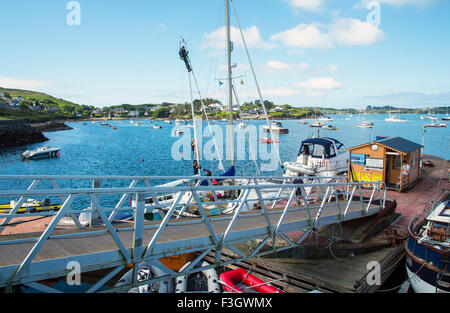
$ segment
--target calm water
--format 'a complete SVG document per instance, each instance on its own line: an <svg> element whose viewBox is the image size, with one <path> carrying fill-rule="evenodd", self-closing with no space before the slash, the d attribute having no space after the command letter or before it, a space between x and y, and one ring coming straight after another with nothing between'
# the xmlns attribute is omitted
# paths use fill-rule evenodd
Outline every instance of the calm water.
<svg viewBox="0 0 450 313"><path fill-rule="evenodd" d="M36 144L4 150L0 150L0 175L122 175L126 176L141 175L159 176L174 175L192 175L191 160L174 160L171 153L172 146L181 138L171 136L176 124L145 121L143 125L136 126L128 121L116 122L111 120L110 124L118 126L117 130L95 123L71 122L67 123L73 130L44 133L50 140L42 144ZM347 148L373 140L377 135L392 136L400 136L420 144L422 140L421 128L425 122L417 115L401 115L409 121L405 123L389 123L384 121L387 115L367 115L366 119L374 121L374 129L356 129L357 117L347 121L344 116L332 116L336 120L330 123L339 129L335 131L320 129L320 135L335 138L341 141ZM285 120L283 126L289 128L289 134L280 135L280 155L282 161L295 160L301 141L317 133L317 129L308 127L295 120ZM450 128L426 128L423 153L430 154L443 158L450 159ZM61 148L61 154L59 158L30 161L21 161L21 154L27 149L35 149L43 145ZM237 160L236 167L237 175L247 175L257 173L248 151L248 143L246 149L245 160ZM221 174L217 167L218 161L203 160L200 165L212 170L213 174ZM226 122L214 122L225 132ZM264 125L265 121L246 122L257 126ZM211 137L203 137L204 148L209 140L211 146ZM281 169L276 170L264 174L281 174ZM155 124L163 125L163 129L152 129ZM8 189L1 180L0 189ZM192 152L188 150L183 152L184 157ZM230 164L226 160L223 165L227 168ZM193 130L186 128L187 133ZM266 145L265 149L272 149ZM256 144L253 149L258 149Z"/></svg>
<svg viewBox="0 0 450 313"><path fill-rule="evenodd" d="M50 140L45 143L32 145L4 150L0 150L0 175L121 175L125 176L142 175L156 176L177 175L192 175L192 161L188 160L175 161L172 156L171 148L180 138L170 136L175 128L181 127L161 122L144 121L143 125L136 126L128 121L109 121L120 129L114 130L98 123L67 122L74 130L44 133ZM345 116L332 116L336 120L330 123L339 129L335 131L320 129L320 135L335 138L344 143L347 148L374 140L376 135L393 136L400 136L420 144L422 143L422 126L425 122L417 115L401 115L409 121L405 123L388 123L384 121L387 115L369 115L365 118L374 122L374 129L356 129L357 117L347 120ZM280 153L282 161L295 160L301 141L317 133L317 129L308 127L295 120L285 120L282 125L289 129L289 134L280 136ZM428 128L425 133L423 153L435 155L450 160L450 128ZM62 148L60 158L31 161L21 161L21 154L27 149L35 149L43 145ZM245 160L239 160L236 164L237 175L248 175L256 173L255 167L249 156L247 143ZM30 182L13 184L0 180L0 189L10 189L25 188ZM213 174L222 174L217 168L218 161L201 161L203 167L211 169ZM264 125L264 121L246 122L257 126ZM226 122L214 122L219 126L225 131ZM163 129L152 129L155 124L163 125ZM282 174L279 169L265 174ZM81 203L81 208L89 205L88 198L85 203ZM205 136L203 144L211 140ZM186 154L191 154L189 145ZM86 181L86 187L92 183ZM225 168L230 164L225 161ZM193 129L186 128L187 133ZM60 182L62 188L65 182ZM125 187L130 182L124 182Z"/></svg>

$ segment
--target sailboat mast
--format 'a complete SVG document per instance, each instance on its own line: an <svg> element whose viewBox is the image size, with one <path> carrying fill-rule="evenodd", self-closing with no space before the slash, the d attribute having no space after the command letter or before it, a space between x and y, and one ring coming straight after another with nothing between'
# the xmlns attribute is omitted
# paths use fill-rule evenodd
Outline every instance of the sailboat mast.
<svg viewBox="0 0 450 313"><path fill-rule="evenodd" d="M229 4L229 0L225 0L226 16L226 26L227 48L227 60L228 82L228 105L230 114L229 125L230 130L230 135L231 143L230 141L231 149L231 166L235 166L234 153L234 135L233 112L233 105L232 94L233 90L232 71L231 59L232 45L230 33L230 25Z"/></svg>

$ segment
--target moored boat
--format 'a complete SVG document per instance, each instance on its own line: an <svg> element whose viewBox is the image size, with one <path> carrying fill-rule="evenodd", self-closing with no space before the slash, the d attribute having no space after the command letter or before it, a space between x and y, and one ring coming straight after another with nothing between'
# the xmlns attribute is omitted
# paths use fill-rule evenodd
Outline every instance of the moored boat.
<svg viewBox="0 0 450 313"><path fill-rule="evenodd" d="M285 162L283 166L287 169L286 174L288 176L301 176L305 175L324 176L331 177L340 175L346 172L348 168L348 154L343 144L335 139L327 137L322 137L318 138L310 138L303 141L300 148L296 162Z"/></svg>
<svg viewBox="0 0 450 313"><path fill-rule="evenodd" d="M446 293L450 292L450 211L450 201L447 200L436 205L423 220L414 219L409 226L409 237L405 247L407 256L406 265L407 273L412 287L416 293Z"/></svg>
<svg viewBox="0 0 450 313"><path fill-rule="evenodd" d="M25 159L31 159L29 160L45 158L56 157L60 155L59 150L60 152L61 148L41 147L36 150L27 150L22 154L22 158Z"/></svg>
<svg viewBox="0 0 450 313"><path fill-rule="evenodd" d="M31 199L27 199L21 206L17 211L17 213L32 213L37 212L56 211L61 208L61 204L51 204L50 199L45 199L42 201ZM0 213L9 213L13 209L16 204L15 200L7 204L0 204Z"/></svg>
<svg viewBox="0 0 450 313"><path fill-rule="evenodd" d="M286 134L290 132L289 131L287 128L283 127L281 122L277 121L274 121L270 127L266 125L263 128L264 131L266 132L270 132L270 131L282 134Z"/></svg>
<svg viewBox="0 0 450 313"><path fill-rule="evenodd" d="M241 293L284 293L283 291L257 277L246 270L242 268L239 268L220 274L220 281L223 286L223 288L226 292Z"/></svg>

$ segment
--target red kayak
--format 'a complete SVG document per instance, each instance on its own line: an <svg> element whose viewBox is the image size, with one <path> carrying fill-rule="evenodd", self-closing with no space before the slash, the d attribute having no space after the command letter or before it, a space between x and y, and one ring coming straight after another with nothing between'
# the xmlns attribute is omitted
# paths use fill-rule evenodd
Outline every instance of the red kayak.
<svg viewBox="0 0 450 313"><path fill-rule="evenodd" d="M220 279L223 283L223 288L225 291L237 293L243 293L245 292L237 287L238 284L242 283L250 287L255 291L259 293L285 293L275 287L268 284L262 280L255 276L251 274L246 270L242 268L239 268L234 270L226 272L220 275Z"/></svg>

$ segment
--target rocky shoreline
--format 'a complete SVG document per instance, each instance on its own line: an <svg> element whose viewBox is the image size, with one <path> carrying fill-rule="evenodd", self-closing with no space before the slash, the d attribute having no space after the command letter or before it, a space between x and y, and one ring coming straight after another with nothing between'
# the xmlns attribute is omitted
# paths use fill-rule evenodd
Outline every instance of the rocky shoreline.
<svg viewBox="0 0 450 313"><path fill-rule="evenodd" d="M64 124L64 123L52 122L31 125L22 120L8 120L4 121L0 121L0 149L5 148L9 148L28 145L36 143L44 142L50 140L42 133L45 132L72 129L72 128Z"/></svg>

